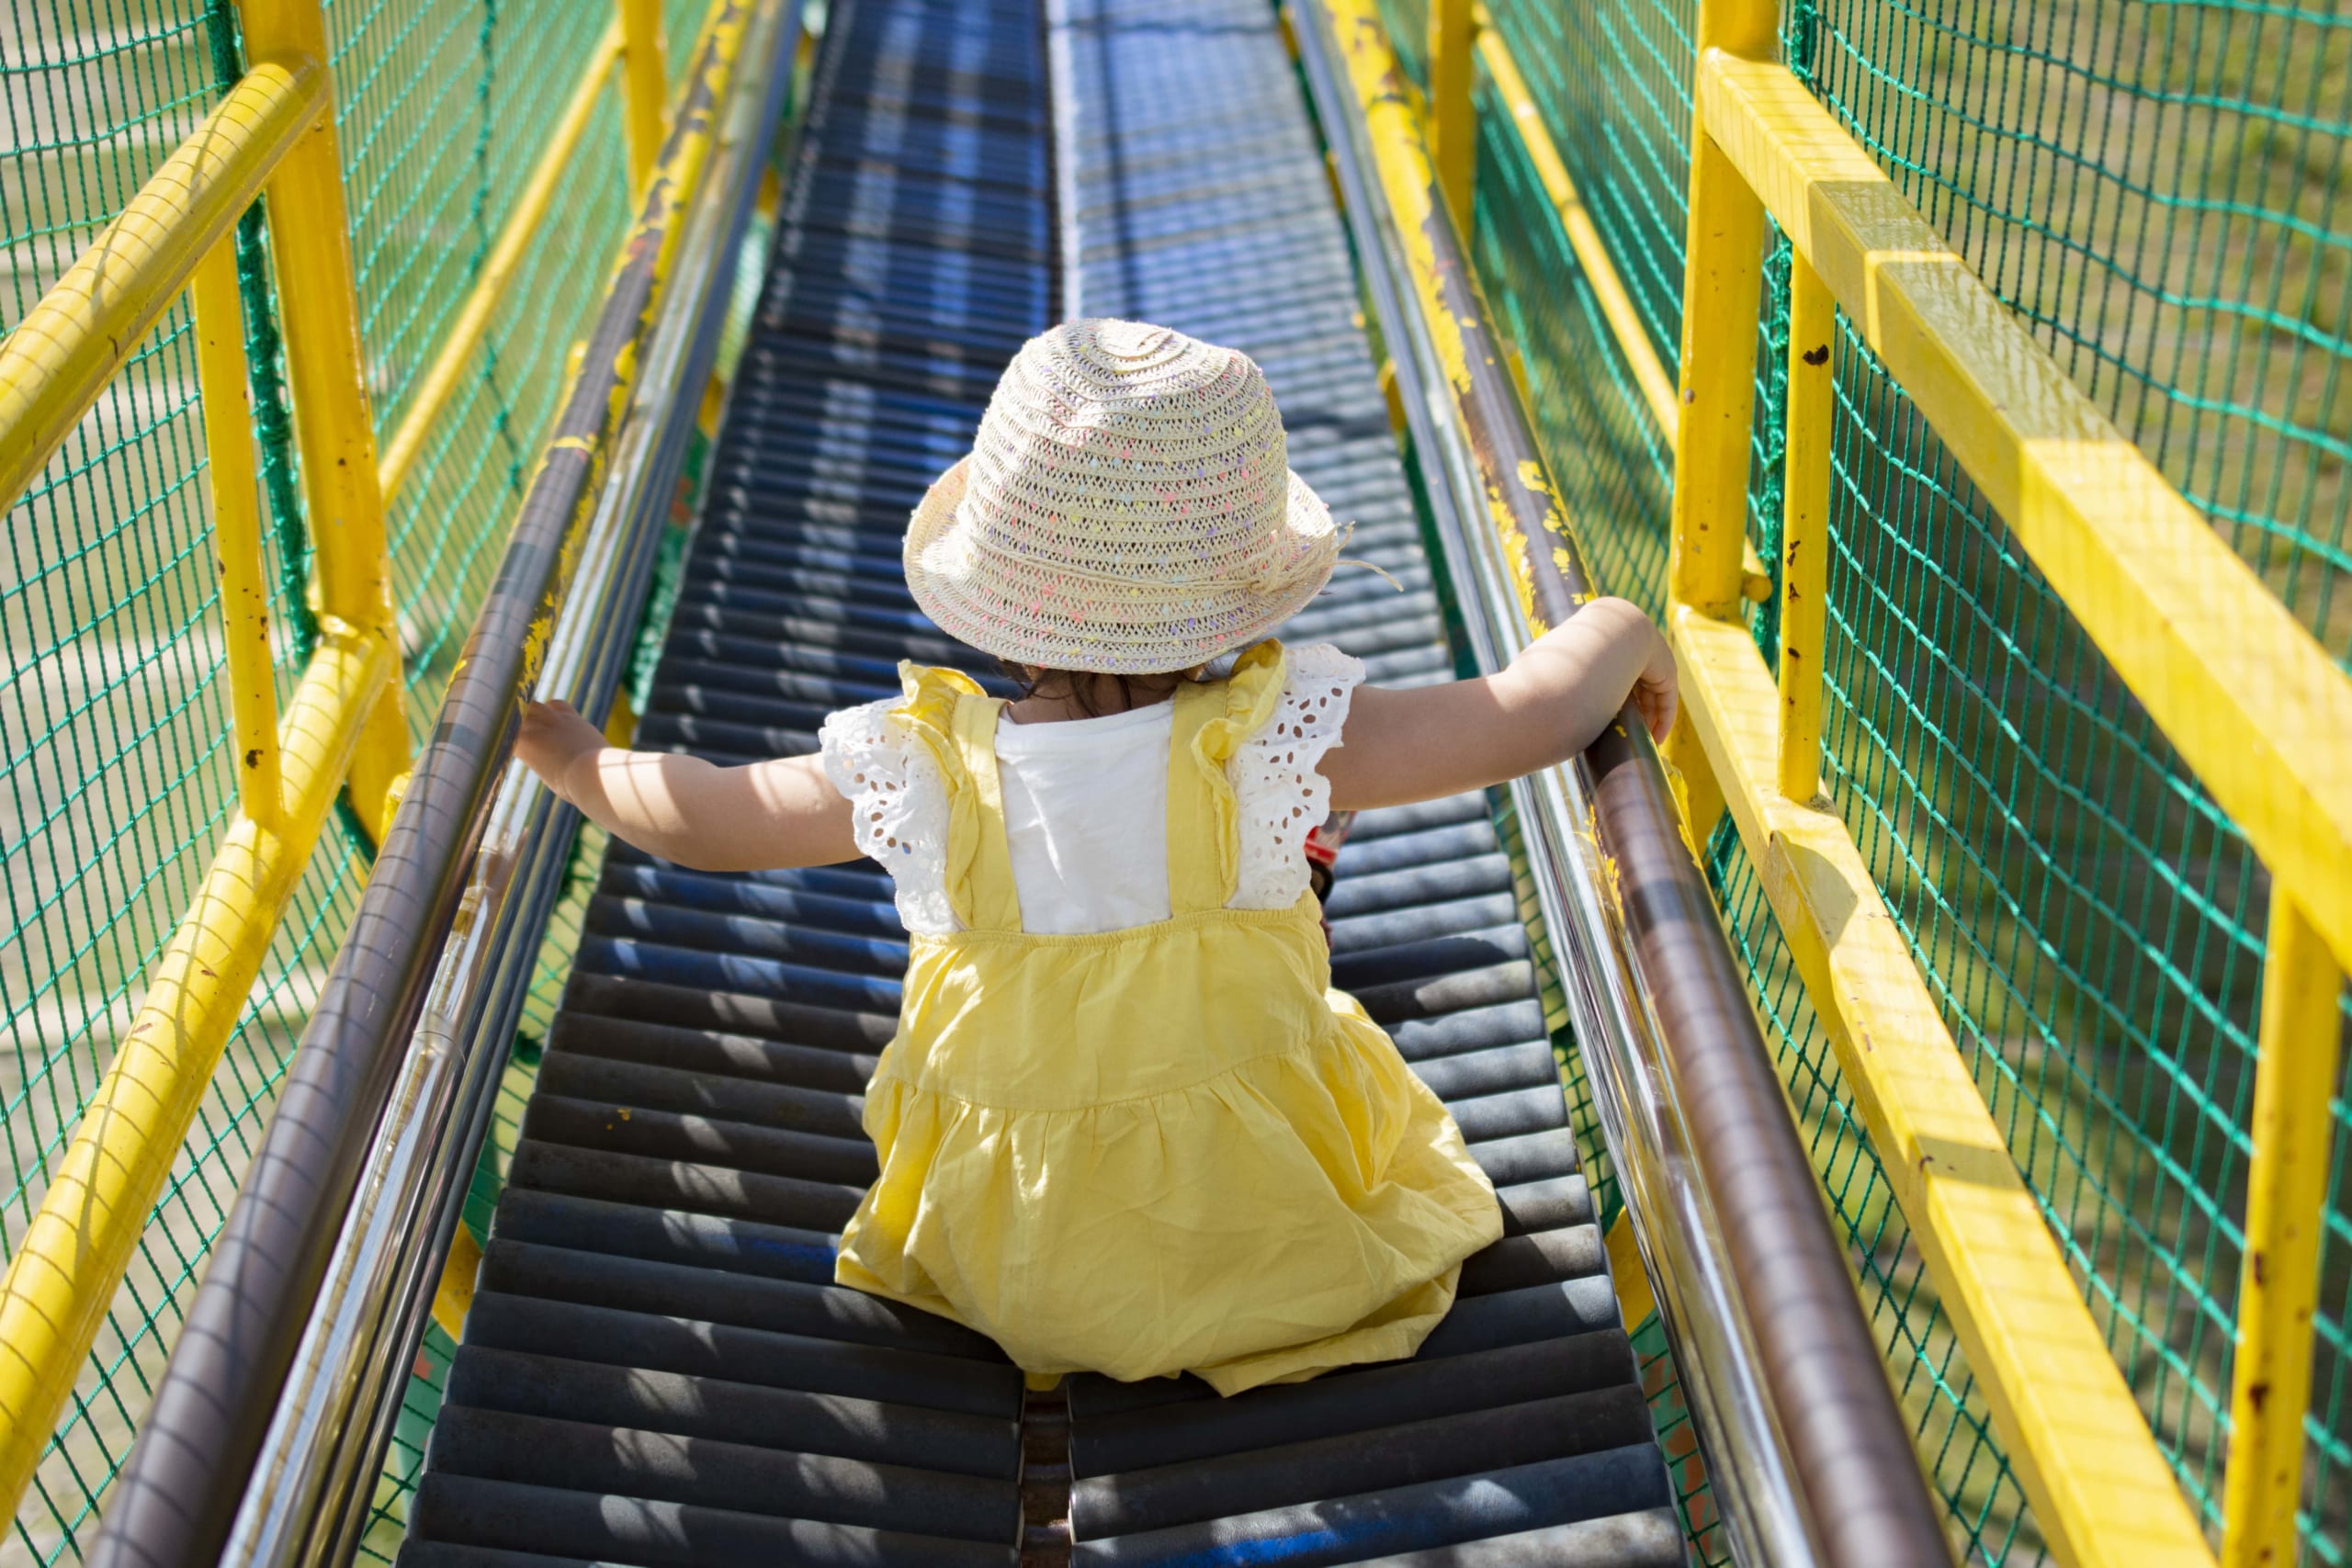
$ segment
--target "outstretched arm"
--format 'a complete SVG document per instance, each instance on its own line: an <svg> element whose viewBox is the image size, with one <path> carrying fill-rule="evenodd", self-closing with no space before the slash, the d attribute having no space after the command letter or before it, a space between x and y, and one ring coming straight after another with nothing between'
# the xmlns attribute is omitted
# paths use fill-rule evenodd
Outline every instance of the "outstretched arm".
<svg viewBox="0 0 2352 1568"><path fill-rule="evenodd" d="M1321 771L1331 784L1334 808L1359 809L1425 800L1498 784L1565 761L1592 744L1631 696L1652 735L1663 738L1674 720L1677 698L1674 662L1663 638L1638 607L1622 599L1605 598L1589 603L1567 622L1531 644L1504 670L1487 677L1417 689L1360 688L1352 700L1340 745L1323 756Z"/></svg>
<svg viewBox="0 0 2352 1568"><path fill-rule="evenodd" d="M601 732L565 703L527 704L515 754L558 795L601 826L644 852L697 871L728 872L827 864L857 859L851 807L824 776L819 757L811 755L726 768L684 755L630 751L607 745Z"/></svg>

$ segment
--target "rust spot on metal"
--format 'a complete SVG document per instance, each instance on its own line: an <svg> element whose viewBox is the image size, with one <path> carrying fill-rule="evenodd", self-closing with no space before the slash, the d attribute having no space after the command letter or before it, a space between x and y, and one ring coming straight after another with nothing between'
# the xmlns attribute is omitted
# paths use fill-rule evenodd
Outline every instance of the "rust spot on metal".
<svg viewBox="0 0 2352 1568"><path fill-rule="evenodd" d="M261 748L253 748L245 751L243 755L244 763L248 768L256 767L263 754Z"/></svg>
<svg viewBox="0 0 2352 1568"><path fill-rule="evenodd" d="M1829 356L1829 348L1826 344L1803 352L1802 359L1806 365L1817 367L1826 363Z"/></svg>

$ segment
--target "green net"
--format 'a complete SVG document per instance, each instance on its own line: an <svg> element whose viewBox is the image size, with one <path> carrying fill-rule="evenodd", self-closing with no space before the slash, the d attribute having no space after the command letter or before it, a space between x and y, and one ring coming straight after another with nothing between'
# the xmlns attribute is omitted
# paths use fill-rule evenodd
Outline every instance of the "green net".
<svg viewBox="0 0 2352 1568"><path fill-rule="evenodd" d="M2218 1535L2267 876L1860 338L1847 329L1837 346L1825 775L2185 1493ZM2206 513L2338 660L2352 660L2345 600L2344 362L2352 220L2335 205L2351 124L2352 16L2259 5L1834 1L1793 6L1784 20L1787 58L2087 390ZM2032 1562L2044 1549L1965 1366L1739 846L1719 834L1710 868L1955 1540L1974 1562ZM1521 354L1545 450L1607 584L1655 607L1662 592L1671 461L1507 118L1483 85L1476 255L1495 309ZM1660 356L1672 365L1679 322L1692 14L1689 4L1616 0L1574 8L1495 0L1496 17ZM2352 1218L2341 1177L2352 1132L2338 1098L2337 1181L2328 1204L2300 1560L2336 1564L2352 1550L2352 1398L2346 1388ZM1762 556L1777 559L1786 252L1776 239L1762 321L1750 526ZM1420 6L1397 3L1391 21L1418 34Z"/></svg>
<svg viewBox="0 0 2352 1568"><path fill-rule="evenodd" d="M175 302L6 520L9 565L0 590L0 737L9 786L0 804L0 874L9 904L0 935L0 1007L7 1019L0 1098L9 1162L0 1173L0 1237L12 1251L235 807L195 363L186 302ZM331 0L327 7L368 387L381 445L398 430L614 13L571 0ZM498 553L574 340L585 331L628 215L627 171L616 92L606 90L540 235L388 510L412 732L421 738ZM237 67L232 8L219 0L0 0L0 331L15 325L215 101ZM14 1522L0 1564L78 1558L245 1165L286 1061L353 909L365 866L332 831L304 876L57 1435ZM246 277L272 573L282 585L303 581L308 527L292 468L266 462L272 422L286 414L266 268ZM300 671L302 605L281 586L273 608L281 701ZM704 0L665 0L667 61L674 82L706 8Z"/></svg>

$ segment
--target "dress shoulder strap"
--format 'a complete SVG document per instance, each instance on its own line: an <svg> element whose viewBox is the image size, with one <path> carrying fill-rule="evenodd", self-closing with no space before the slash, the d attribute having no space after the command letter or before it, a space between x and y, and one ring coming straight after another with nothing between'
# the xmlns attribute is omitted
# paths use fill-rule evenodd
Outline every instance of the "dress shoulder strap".
<svg viewBox="0 0 2352 1568"><path fill-rule="evenodd" d="M1238 810L1226 765L1239 746L1272 718L1287 681L1286 660L1280 643L1268 639L1242 653L1230 677L1219 682L1181 685L1175 695L1169 763L1167 842L1171 914L1179 915L1226 907L1238 886L1240 851Z"/></svg>
<svg viewBox="0 0 2352 1568"><path fill-rule="evenodd" d="M1004 705L960 672L906 663L899 667L905 699L890 711L910 735L930 750L946 788L948 817L943 882L948 904L967 930L1020 931L1018 893L1012 868L994 742L997 725Z"/></svg>

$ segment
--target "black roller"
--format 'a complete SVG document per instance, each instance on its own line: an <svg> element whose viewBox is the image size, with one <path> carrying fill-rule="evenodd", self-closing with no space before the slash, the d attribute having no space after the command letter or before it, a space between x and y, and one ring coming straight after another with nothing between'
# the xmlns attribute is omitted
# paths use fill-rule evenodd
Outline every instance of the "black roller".
<svg viewBox="0 0 2352 1568"><path fill-rule="evenodd" d="M1663 1507L1370 1560L1362 1568L1684 1568L1690 1555L1675 1509Z"/></svg>
<svg viewBox="0 0 2352 1568"><path fill-rule="evenodd" d="M520 1416L462 1405L445 1405L433 1435L432 1463L444 1473L518 1484L596 1493L958 1540L1010 1543L1018 1538L1019 1500L1016 1491L973 1477L654 1431Z"/></svg>
<svg viewBox="0 0 2352 1568"><path fill-rule="evenodd" d="M1614 1328L1588 1333L1551 1337L1447 1358L1425 1359L1336 1373L1305 1383L1270 1386L1226 1400L1206 1398L1088 1417L1077 1425L1072 1448L1073 1473L1084 1478L1171 1465L1227 1453L1242 1453L1530 1401L1626 1384L1636 1371L1629 1344Z"/></svg>
<svg viewBox="0 0 2352 1568"><path fill-rule="evenodd" d="M543 1093L535 1096L523 1124L524 1136L543 1142L652 1157L720 1164L738 1169L864 1186L879 1175L876 1152L868 1141L827 1136Z"/></svg>
<svg viewBox="0 0 2352 1568"><path fill-rule="evenodd" d="M686 1316L756 1329L860 1344L994 1360L1001 1356L990 1340L947 1319L848 1289L534 1245L495 1237L485 1254L479 1280L486 1289L636 1312Z"/></svg>
<svg viewBox="0 0 2352 1568"><path fill-rule="evenodd" d="M410 1507L411 1536L429 1541L447 1540L656 1568L704 1568L707 1564L807 1564L813 1568L1016 1568L1015 1548L686 1505L666 1501L501 1482L448 1473L430 1469Z"/></svg>
<svg viewBox="0 0 2352 1568"><path fill-rule="evenodd" d="M1606 1250L1598 1226L1583 1225L1519 1235L1508 1235L1465 1261L1461 1275L1461 1292L1466 1296L1476 1296L1606 1273Z"/></svg>
<svg viewBox="0 0 2352 1568"><path fill-rule="evenodd" d="M1077 1541L1072 1563L1137 1568L1223 1568L1278 1562L1287 1568L1317 1568L1669 1506L1672 1494L1657 1448L1646 1440L1624 1448L1367 1494L1244 1514L1126 1536Z"/></svg>
<svg viewBox="0 0 2352 1568"><path fill-rule="evenodd" d="M499 1239L746 1273L820 1285L832 1281L837 1239L829 1234L521 1189L510 1189L498 1208Z"/></svg>
<svg viewBox="0 0 2352 1568"><path fill-rule="evenodd" d="M693 1073L752 1079L842 1094L862 1093L878 1059L877 1055L785 1043L741 1033L649 1023L569 1011L560 1014L547 1042L550 1052L644 1063Z"/></svg>
<svg viewBox="0 0 2352 1568"><path fill-rule="evenodd" d="M786 1431L806 1452L988 1479L1018 1480L1021 1437L1018 1423L862 1399L770 1388L722 1380L468 1346L456 1356L444 1393L445 1404L743 1444L763 1445Z"/></svg>
<svg viewBox="0 0 2352 1568"><path fill-rule="evenodd" d="M847 1011L807 1007L779 998L683 988L576 971L565 993L566 1013L728 1032L739 1032L792 1045L864 1054L879 1053L896 1032L896 1013Z"/></svg>
<svg viewBox="0 0 2352 1568"><path fill-rule="evenodd" d="M729 1325L489 1292L475 1297L464 1343L708 1377L1012 1419L1021 1404L1021 1375L1010 1364L737 1327Z"/></svg>
<svg viewBox="0 0 2352 1568"><path fill-rule="evenodd" d="M1639 1384L1622 1380L1587 1392L1492 1404L1443 1416L1385 1426L1277 1447L1252 1446L1246 1450L1082 1481L1073 1487L1070 1517L1080 1537L1124 1535L1329 1497L1389 1489L1576 1454L1647 1443L1651 1435L1648 1412Z"/></svg>
<svg viewBox="0 0 2352 1568"><path fill-rule="evenodd" d="M538 1089L584 1100L608 1100L742 1122L834 1138L864 1138L865 1093L844 1093L718 1072L552 1050L538 1070Z"/></svg>
<svg viewBox="0 0 2352 1568"><path fill-rule="evenodd" d="M763 1175L716 1166L579 1149L526 1139L517 1147L508 1179L513 1185L666 1209L679 1209L796 1227L838 1230L854 1212L864 1190L856 1186Z"/></svg>

